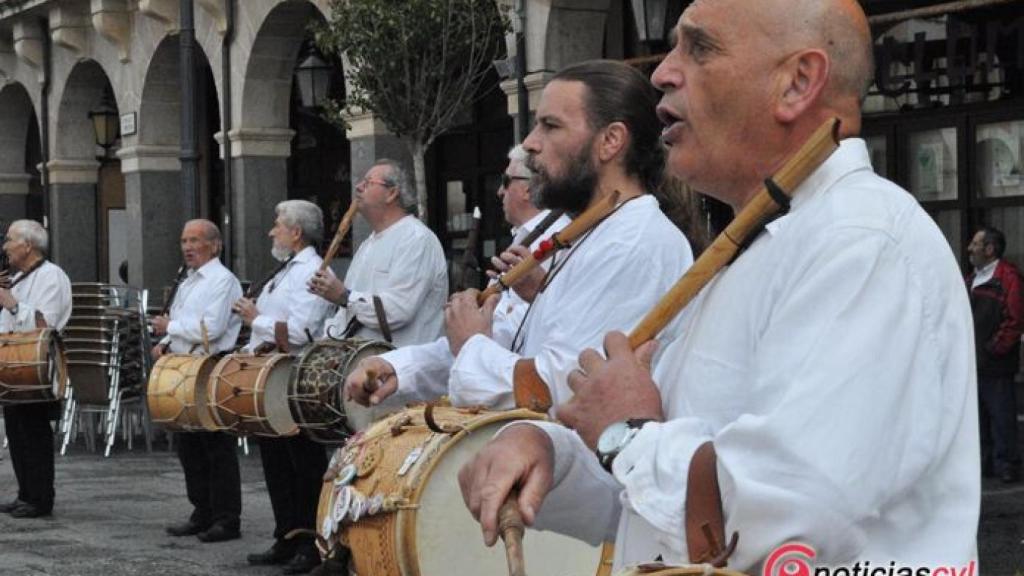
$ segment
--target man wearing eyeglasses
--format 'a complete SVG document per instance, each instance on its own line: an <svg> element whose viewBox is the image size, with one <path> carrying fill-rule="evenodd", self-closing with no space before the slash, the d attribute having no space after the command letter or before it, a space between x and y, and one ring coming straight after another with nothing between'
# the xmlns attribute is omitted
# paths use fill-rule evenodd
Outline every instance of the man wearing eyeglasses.
<svg viewBox="0 0 1024 576"><path fill-rule="evenodd" d="M354 201L358 203L358 211L368 222L373 232L358 248L343 282L330 273L318 273L309 282L309 290L338 306L338 312L325 325L325 333L332 338L358 337L389 340L397 346L433 341L443 333L443 308L447 295L448 279L443 249L435 234L410 212L415 205L415 197L404 169L394 160L382 159L376 162L356 185Z"/></svg>

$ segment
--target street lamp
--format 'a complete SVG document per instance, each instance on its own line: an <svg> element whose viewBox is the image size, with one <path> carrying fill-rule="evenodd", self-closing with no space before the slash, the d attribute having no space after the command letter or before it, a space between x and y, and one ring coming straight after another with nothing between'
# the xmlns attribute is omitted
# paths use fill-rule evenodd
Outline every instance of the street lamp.
<svg viewBox="0 0 1024 576"><path fill-rule="evenodd" d="M319 54L315 49L311 49L306 58L296 67L295 76L299 90L302 107L309 109L320 108L327 97L330 80L332 72L332 68Z"/></svg>
<svg viewBox="0 0 1024 576"><path fill-rule="evenodd" d="M637 30L638 38L641 43L652 43L664 40L668 0L631 0L632 10Z"/></svg>
<svg viewBox="0 0 1024 576"><path fill-rule="evenodd" d="M119 136L119 116L109 85L105 90L102 98L97 107L87 113L93 124L96 145L103 148L105 157Z"/></svg>

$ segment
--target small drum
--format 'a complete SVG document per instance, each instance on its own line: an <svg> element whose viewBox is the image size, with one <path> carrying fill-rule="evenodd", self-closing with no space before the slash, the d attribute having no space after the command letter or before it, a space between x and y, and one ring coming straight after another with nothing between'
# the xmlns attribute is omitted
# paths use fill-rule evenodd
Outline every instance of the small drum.
<svg viewBox="0 0 1024 576"><path fill-rule="evenodd" d="M0 334L0 404L22 404L54 401L64 398L67 381L67 371L66 358L63 343L55 330L44 328L31 331Z"/></svg>
<svg viewBox="0 0 1024 576"><path fill-rule="evenodd" d="M359 361L366 357L378 355L394 349L391 344L381 341L353 338L340 341L326 340L312 344L295 363L289 388L288 401L291 413L300 428L313 440L324 443L342 443L352 432L366 428L373 415L369 409L344 400L345 379ZM347 414L352 414L352 421L348 420Z"/></svg>
<svg viewBox="0 0 1024 576"><path fill-rule="evenodd" d="M240 435L250 434L279 437L296 435L299 430L288 408L287 391L294 357L286 354L251 355L247 354L231 354L222 358L213 369L207 389L208 403L216 428Z"/></svg>
<svg viewBox="0 0 1024 576"><path fill-rule="evenodd" d="M318 545L325 556L332 555L340 545L350 549L354 573L412 576L449 576L453 574L507 574L507 563L502 544L489 548L483 545L479 526L463 503L456 474L501 427L515 420L543 418L540 414L526 410L495 412L435 406L429 425L423 406L406 409L376 422L334 453L321 493L317 519ZM561 576L599 573L602 566L601 549L577 540L550 532L527 529L523 546L526 566L531 576Z"/></svg>
<svg viewBox="0 0 1024 576"><path fill-rule="evenodd" d="M163 425L167 430L184 432L195 431L212 431L218 429L210 409L208 394L208 383L212 372L221 356L196 356L184 354L165 354L158 359L151 372L147 387L147 403L151 419L155 423Z"/></svg>

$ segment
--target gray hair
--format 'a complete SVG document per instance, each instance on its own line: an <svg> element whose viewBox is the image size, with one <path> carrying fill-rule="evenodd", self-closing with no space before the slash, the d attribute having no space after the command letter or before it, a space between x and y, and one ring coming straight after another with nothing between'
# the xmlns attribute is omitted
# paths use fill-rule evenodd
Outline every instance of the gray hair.
<svg viewBox="0 0 1024 576"><path fill-rule="evenodd" d="M298 226L302 231L302 238L308 245L315 245L323 239L323 214L318 205L306 200L286 200L277 204L275 208L276 213L285 225L292 227Z"/></svg>
<svg viewBox="0 0 1024 576"><path fill-rule="evenodd" d="M38 222L33 220L23 219L12 222L8 229L8 234L13 236L20 240L27 242L36 250L42 254L47 254L48 248L48 235L46 229Z"/></svg>
<svg viewBox="0 0 1024 576"><path fill-rule="evenodd" d="M373 166L384 166L388 169L386 174L383 178L388 185L396 188L399 193L399 205L407 212L415 212L417 205L416 194L412 187L407 173L403 166L395 160L387 158L381 158L374 162Z"/></svg>
<svg viewBox="0 0 1024 576"><path fill-rule="evenodd" d="M522 144L518 144L509 151L507 156L510 163L517 163L522 168L523 172L515 175L533 178L533 173L527 163L529 153L523 148Z"/></svg>
<svg viewBox="0 0 1024 576"><path fill-rule="evenodd" d="M187 227L192 224L198 224L202 227L204 239L214 244L214 254L219 255L223 245L222 237L218 227L215 223L207 219L194 219L186 222L185 227Z"/></svg>

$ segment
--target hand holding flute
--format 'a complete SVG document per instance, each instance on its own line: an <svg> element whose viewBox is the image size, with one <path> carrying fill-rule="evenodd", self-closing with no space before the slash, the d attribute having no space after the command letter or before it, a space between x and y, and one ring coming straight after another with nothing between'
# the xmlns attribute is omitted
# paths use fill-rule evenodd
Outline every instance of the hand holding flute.
<svg viewBox="0 0 1024 576"><path fill-rule="evenodd" d="M352 222L358 210L358 202L354 198L339 224L338 228L326 253L319 269L309 281L307 290L331 302L343 305L343 297L347 292L343 282L328 271L329 266L339 250L343 240L351 227Z"/></svg>

